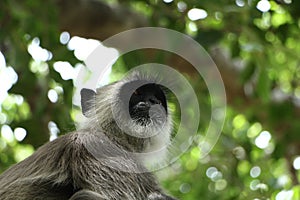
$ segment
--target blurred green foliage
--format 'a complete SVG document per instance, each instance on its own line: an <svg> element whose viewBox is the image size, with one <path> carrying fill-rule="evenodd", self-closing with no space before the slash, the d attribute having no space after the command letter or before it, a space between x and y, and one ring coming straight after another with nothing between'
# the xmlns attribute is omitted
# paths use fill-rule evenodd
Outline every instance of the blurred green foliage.
<svg viewBox="0 0 300 200"><path fill-rule="evenodd" d="M223 50L225 56L238 71L230 77L244 90L245 94L234 94L227 88L228 95L234 95L227 108L226 120L222 134L214 148L207 157L201 157L201 152L198 147L198 141L174 164L158 174L165 188L180 199L203 199L207 200L224 199L253 199L296 200L300 199L299 172L300 140L300 102L300 11L300 1L284 0L273 1L241 0L232 1L218 0L213 1L205 0L176 0L170 1L152 0L142 1L138 0L114 1L107 2L130 8L146 17L150 26L157 26L176 30L191 36L209 51L217 46ZM76 113L72 108L72 99L74 84L71 78L65 81L53 65L58 61L67 61L74 69L82 63L67 46L59 41L62 36L58 26L59 19L57 5L52 1L27 0L23 1L9 0L1 0L0 5L0 49L5 58L6 64L2 65L0 60L0 131L0 171L30 155L34 150L57 134L63 134L75 129L74 120ZM152 62L163 62L170 55L166 52L158 52L150 59L140 52L132 52L119 59L113 68L113 80L117 79L130 68L143 63ZM189 78L199 98L201 110L201 122L199 128L199 136L204 134L211 116L210 109L210 97L201 78ZM208 15L202 19L193 21L188 16L188 11L194 8L203 9ZM35 58L30 52L30 46L37 48L44 53L42 59ZM175 124L179 123L179 111L175 109ZM51 95L58 99L51 101Z"/></svg>

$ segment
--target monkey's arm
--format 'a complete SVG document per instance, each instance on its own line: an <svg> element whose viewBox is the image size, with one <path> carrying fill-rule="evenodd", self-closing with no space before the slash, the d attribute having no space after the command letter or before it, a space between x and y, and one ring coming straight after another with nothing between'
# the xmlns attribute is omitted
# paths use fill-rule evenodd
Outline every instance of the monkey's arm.
<svg viewBox="0 0 300 200"><path fill-rule="evenodd" d="M164 194L156 193L152 193L148 195L147 200L176 200L175 198L168 196Z"/></svg>
<svg viewBox="0 0 300 200"><path fill-rule="evenodd" d="M81 190L77 192L68 200L108 200L104 198L99 194L95 192L88 190ZM177 200L172 197L162 194L153 193L148 196L147 200Z"/></svg>
<svg viewBox="0 0 300 200"><path fill-rule="evenodd" d="M77 192L68 200L107 200L105 199L99 194L95 192L88 190L81 190Z"/></svg>
<svg viewBox="0 0 300 200"><path fill-rule="evenodd" d="M84 152L86 148L77 150L78 154L76 154L77 160L80 162L73 163L73 169L77 177L76 179L78 180L78 176L82 176L81 179L89 177L88 182L97 187L92 189L84 187L85 184L79 186L84 189L77 192L68 200L96 200L121 199L156 200L177 200L163 193L150 173L139 174L134 172L130 173L119 171L114 170L114 169L100 163L96 164L99 160L105 162L106 159L93 160L93 155L92 157L88 156L88 152ZM95 135L83 143L88 141L88 144L95 147L94 141L99 144L100 138L105 142L101 143L101 152L98 156L102 156L104 158L115 155L115 156L119 153L110 147L109 142L103 137L97 138ZM132 165L134 160L130 161L130 157L123 158L122 156L117 159L118 162L123 163L124 166L128 167ZM141 194L143 191L139 191L141 187L146 188L151 188L152 192ZM108 172L104 174L102 173L98 180L91 178L96 176L103 170ZM107 187L111 188L109 192L105 192ZM110 179L117 179L118 181L111 182ZM91 172L97 172L92 177ZM86 174L85 175L84 171L89 171L90 173ZM84 168L89 168L89 170L84 170ZM81 166L84 161L85 165ZM82 158L82 155L86 155L86 156ZM78 160L83 159L82 162ZM109 195L114 194L113 197ZM88 138L86 135L85 139ZM79 137L83 135L82 133ZM76 170L80 169L80 171Z"/></svg>

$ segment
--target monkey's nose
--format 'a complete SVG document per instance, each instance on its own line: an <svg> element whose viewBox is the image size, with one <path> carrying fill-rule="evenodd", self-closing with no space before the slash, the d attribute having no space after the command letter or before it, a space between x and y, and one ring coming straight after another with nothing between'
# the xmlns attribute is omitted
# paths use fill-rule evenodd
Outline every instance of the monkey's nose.
<svg viewBox="0 0 300 200"><path fill-rule="evenodd" d="M149 102L146 102L142 101L137 104L138 109L143 110L149 110L151 106Z"/></svg>

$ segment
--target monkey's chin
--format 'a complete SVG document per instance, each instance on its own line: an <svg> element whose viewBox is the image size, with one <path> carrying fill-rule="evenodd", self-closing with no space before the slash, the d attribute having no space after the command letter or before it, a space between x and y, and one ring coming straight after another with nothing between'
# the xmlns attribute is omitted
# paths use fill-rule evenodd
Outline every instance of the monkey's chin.
<svg viewBox="0 0 300 200"><path fill-rule="evenodd" d="M139 116L132 118L132 119L136 125L143 126L141 127L146 127L150 125L151 124L151 120L148 114L146 113L143 115Z"/></svg>

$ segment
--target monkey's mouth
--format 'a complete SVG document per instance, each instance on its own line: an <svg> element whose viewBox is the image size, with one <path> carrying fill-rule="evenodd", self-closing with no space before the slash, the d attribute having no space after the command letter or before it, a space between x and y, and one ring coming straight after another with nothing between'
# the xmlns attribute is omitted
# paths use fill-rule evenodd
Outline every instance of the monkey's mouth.
<svg viewBox="0 0 300 200"><path fill-rule="evenodd" d="M151 105L149 103L145 102L140 102L138 103L130 109L130 117L138 124L144 126L148 125L151 121L150 117L149 112Z"/></svg>
<svg viewBox="0 0 300 200"><path fill-rule="evenodd" d="M149 102L144 102L142 101L135 105L130 111L130 117L138 124L142 126L146 126L150 124L151 123L159 123L157 124L164 122L166 119L166 114L165 110L162 105L158 104L152 104Z"/></svg>

